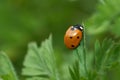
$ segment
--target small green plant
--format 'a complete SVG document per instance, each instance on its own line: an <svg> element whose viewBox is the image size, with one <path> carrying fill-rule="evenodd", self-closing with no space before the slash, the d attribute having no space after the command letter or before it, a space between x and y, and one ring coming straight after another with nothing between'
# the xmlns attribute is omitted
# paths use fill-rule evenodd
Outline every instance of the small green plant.
<svg viewBox="0 0 120 80"><path fill-rule="evenodd" d="M116 66L118 66L120 63L120 54L119 47L120 49L120 44L115 43L113 40L109 39L104 39L101 45L99 41L96 41L94 51L90 53L88 52L85 46L85 37L83 43L83 44L73 51L73 54L76 55L76 59L74 64L70 66L68 64L68 68L70 77L68 76L68 80L106 80L106 76L107 72L108 71ZM50 34L49 38L42 42L41 47L38 47L36 43L30 43L28 47L28 52L25 58L24 63L24 67L22 71L22 75L25 76L25 80L67 80L61 77L60 74L56 64L56 61L52 45L52 37ZM12 65L10 61L4 52L1 52L0 55L0 75L1 79L6 80L19 80ZM65 75L67 76L67 74L64 74Z"/></svg>
<svg viewBox="0 0 120 80"><path fill-rule="evenodd" d="M119 17L120 12L119 9L119 5L120 1L116 0L99 0L103 3L98 6L99 12L94 14L85 24L87 25L87 27L88 28L84 27L84 36L82 42L80 46L74 50L72 55L75 56L75 59L73 64L69 65L64 65L63 63L63 66L65 66L67 70L60 70L57 65L57 61L54 50L53 51L52 40L52 35L50 35L48 39L47 39L43 42L42 43L40 47L36 44L38 43L33 42L28 45L28 50L25 58L23 64L22 72L23 80L119 80L117 79L113 79L108 77L108 73L111 73L109 72L117 67L120 67L120 43L108 38L106 38L101 42L100 43L98 39L94 44L94 49L89 51L86 45L86 37L85 32L89 33L87 34L98 34L103 33L107 31L111 31L117 35L119 35L119 27L120 25L118 24L120 20L120 15ZM20 80L17 75L11 62L7 56L6 53L2 52L0 52L0 80ZM112 26L116 26L116 28L110 27ZM93 26L89 28L88 26L89 26ZM86 28L88 30L86 31L85 31ZM111 13L113 14L111 17Z"/></svg>

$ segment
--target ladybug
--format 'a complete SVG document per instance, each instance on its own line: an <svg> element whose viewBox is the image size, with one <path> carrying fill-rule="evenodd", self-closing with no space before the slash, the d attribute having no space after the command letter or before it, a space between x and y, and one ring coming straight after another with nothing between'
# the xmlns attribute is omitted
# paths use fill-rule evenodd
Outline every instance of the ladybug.
<svg viewBox="0 0 120 80"><path fill-rule="evenodd" d="M72 25L74 26L70 26L66 32L65 36L64 37L64 42L67 48L72 49L74 49L78 47L82 39L83 35L83 26L79 25Z"/></svg>

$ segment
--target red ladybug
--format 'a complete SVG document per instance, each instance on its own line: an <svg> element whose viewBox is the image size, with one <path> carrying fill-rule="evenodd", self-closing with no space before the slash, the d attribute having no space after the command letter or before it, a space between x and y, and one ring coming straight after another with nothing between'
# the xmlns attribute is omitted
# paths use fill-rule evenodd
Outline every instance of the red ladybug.
<svg viewBox="0 0 120 80"><path fill-rule="evenodd" d="M77 48L80 43L81 40L83 36L83 26L79 25L75 25L73 26L69 26L71 27L67 29L69 30L67 30L65 35L64 38L64 42L67 48L72 49Z"/></svg>

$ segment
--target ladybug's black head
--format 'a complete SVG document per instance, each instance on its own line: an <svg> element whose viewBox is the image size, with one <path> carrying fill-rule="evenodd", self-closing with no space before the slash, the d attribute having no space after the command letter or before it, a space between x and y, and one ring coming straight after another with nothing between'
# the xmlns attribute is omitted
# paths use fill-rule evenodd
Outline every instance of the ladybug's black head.
<svg viewBox="0 0 120 80"><path fill-rule="evenodd" d="M78 24L74 25L73 27L78 29L82 31L83 31L83 26Z"/></svg>

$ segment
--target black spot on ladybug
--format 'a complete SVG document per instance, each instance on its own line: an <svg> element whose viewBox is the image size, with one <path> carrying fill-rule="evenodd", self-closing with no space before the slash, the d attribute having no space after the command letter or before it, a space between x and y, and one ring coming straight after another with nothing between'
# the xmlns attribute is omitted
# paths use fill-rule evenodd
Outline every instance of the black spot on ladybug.
<svg viewBox="0 0 120 80"><path fill-rule="evenodd" d="M73 45L71 45L71 47L76 47Z"/></svg>
<svg viewBox="0 0 120 80"><path fill-rule="evenodd" d="M77 39L79 39L79 36L77 36Z"/></svg>
<svg viewBox="0 0 120 80"><path fill-rule="evenodd" d="M72 37L69 38L72 39Z"/></svg>

